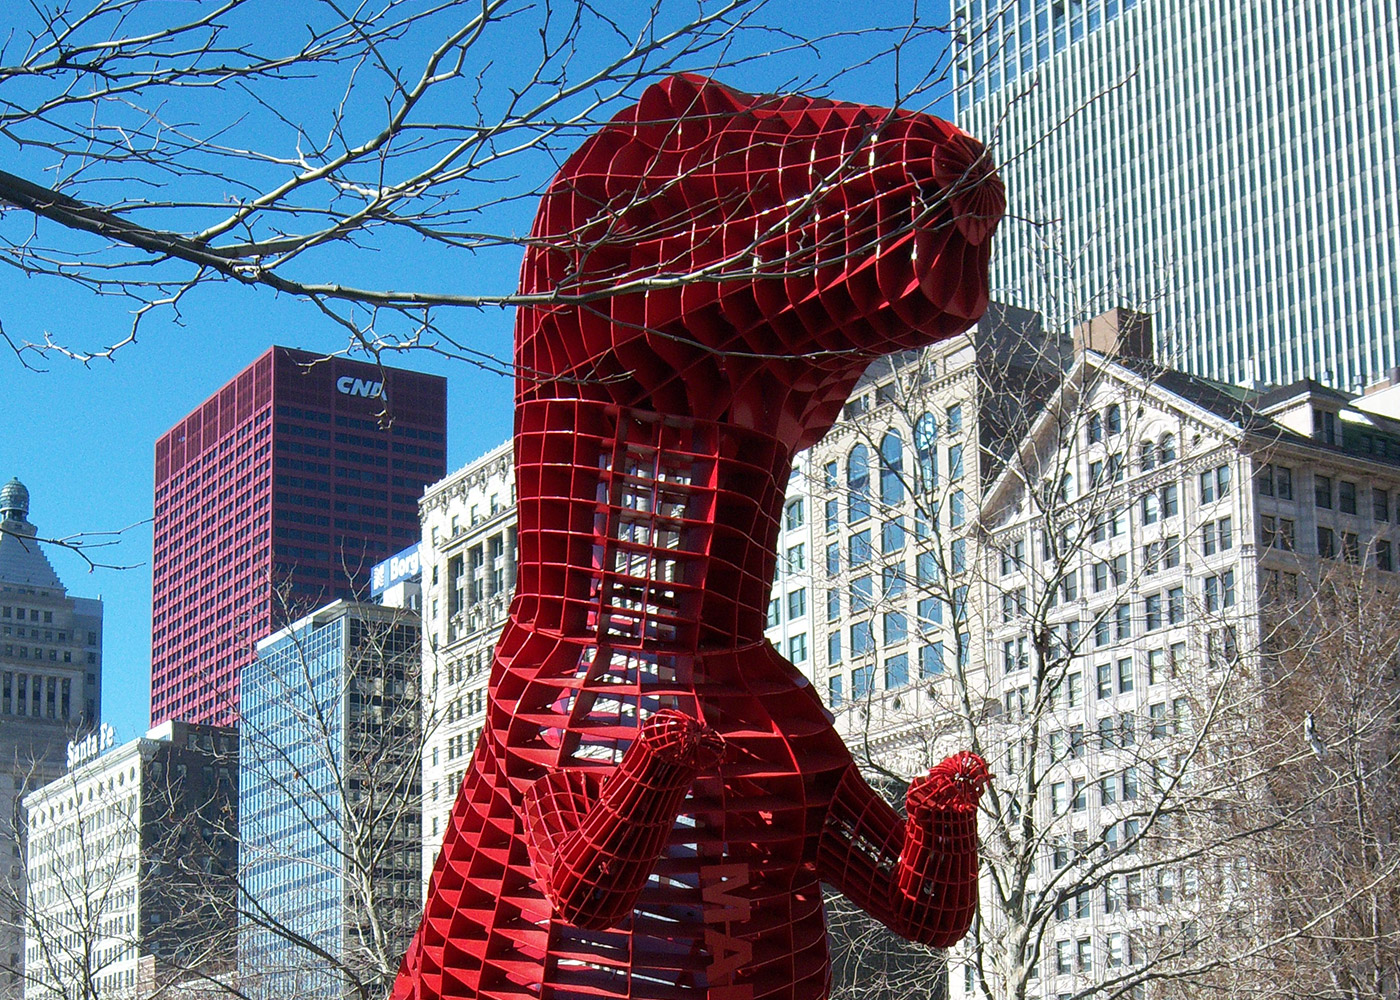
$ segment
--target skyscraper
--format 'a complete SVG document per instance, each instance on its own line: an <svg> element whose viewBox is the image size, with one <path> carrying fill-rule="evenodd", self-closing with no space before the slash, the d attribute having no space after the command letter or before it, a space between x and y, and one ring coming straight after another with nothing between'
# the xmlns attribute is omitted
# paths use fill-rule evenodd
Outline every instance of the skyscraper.
<svg viewBox="0 0 1400 1000"><path fill-rule="evenodd" d="M256 641L313 607L368 591L370 566L418 539L417 503L423 487L445 473L445 379L274 346L156 442L151 718L227 725L238 717L238 670L252 658Z"/></svg>
<svg viewBox="0 0 1400 1000"><path fill-rule="evenodd" d="M992 297L1041 312L1060 329L1121 304L1153 314L1160 360L1196 375L1229 381L1283 384L1308 376L1349 392L1381 380L1400 359L1400 155L1394 123L1400 115L1400 8L1386 0L1283 5L1251 0L1225 4L1175 0L951 0L959 40L954 62L957 124L987 142L1006 186L1009 205L992 260Z"/></svg>
<svg viewBox="0 0 1400 1000"><path fill-rule="evenodd" d="M101 659L103 608L101 600L70 597L36 540L37 530L29 521L29 492L16 478L0 487L0 858L7 859L0 866L0 1000L17 1000L23 988L21 927L26 895L21 866L24 824L18 808L23 795L63 774L66 744L81 732L96 727L101 701Z"/></svg>
<svg viewBox="0 0 1400 1000"><path fill-rule="evenodd" d="M421 813L421 637L418 613L410 610L338 600L258 643L258 657L243 671L239 824L241 887L249 902L240 919L239 986L248 997L332 1000L373 991L376 980L386 988L418 922Z"/></svg>

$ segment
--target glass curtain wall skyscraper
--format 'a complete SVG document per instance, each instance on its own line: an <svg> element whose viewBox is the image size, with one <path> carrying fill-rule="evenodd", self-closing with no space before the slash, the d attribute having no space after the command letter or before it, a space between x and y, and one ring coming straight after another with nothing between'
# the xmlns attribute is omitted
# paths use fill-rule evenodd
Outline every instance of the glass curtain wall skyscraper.
<svg viewBox="0 0 1400 1000"><path fill-rule="evenodd" d="M988 144L1006 185L1010 208L998 235L992 266L992 297L1041 312L1063 328L1120 304L1153 314L1160 360L1196 375L1229 381L1283 384L1308 376L1351 392L1377 381L1400 362L1400 156L1397 151L1400 8L1391 0L1279 4L1250 0L1224 4L1192 0L952 0L956 120Z"/></svg>
<svg viewBox="0 0 1400 1000"><path fill-rule="evenodd" d="M240 885L245 897L239 935L239 982L246 995L261 1000L294 996L306 1000L338 1000L382 980L385 993L420 916L419 861L421 827L420 626L416 611L338 600L264 640L241 676Z"/></svg>

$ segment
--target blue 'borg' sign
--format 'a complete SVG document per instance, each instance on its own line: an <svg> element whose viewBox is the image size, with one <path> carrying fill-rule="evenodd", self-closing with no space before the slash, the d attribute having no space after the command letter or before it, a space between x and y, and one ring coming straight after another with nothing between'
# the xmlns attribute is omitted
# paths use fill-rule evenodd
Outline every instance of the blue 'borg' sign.
<svg viewBox="0 0 1400 1000"><path fill-rule="evenodd" d="M419 550L420 542L411 546L392 556L387 560L371 567L371 596L377 596L395 584L420 575L421 571Z"/></svg>

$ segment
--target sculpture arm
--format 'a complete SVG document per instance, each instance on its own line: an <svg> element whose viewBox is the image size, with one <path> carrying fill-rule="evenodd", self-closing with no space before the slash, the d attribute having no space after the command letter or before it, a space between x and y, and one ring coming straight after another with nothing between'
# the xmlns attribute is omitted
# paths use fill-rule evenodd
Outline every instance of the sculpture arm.
<svg viewBox="0 0 1400 1000"><path fill-rule="evenodd" d="M927 776L912 783L906 796L907 820L903 820L864 782L853 763L843 776L832 801L819 846L818 861L821 876L882 923L909 940L936 947L949 947L966 935L976 910L978 889L977 802L990 776L983 761L971 753L960 753L938 764Z"/></svg>
<svg viewBox="0 0 1400 1000"><path fill-rule="evenodd" d="M615 926L628 916L661 854L695 775L717 763L723 754L723 739L694 719L674 710L662 710L649 718L613 773L601 781L586 771L566 770L547 773L528 789L524 801L525 834L537 881L559 916L579 928L598 929Z"/></svg>

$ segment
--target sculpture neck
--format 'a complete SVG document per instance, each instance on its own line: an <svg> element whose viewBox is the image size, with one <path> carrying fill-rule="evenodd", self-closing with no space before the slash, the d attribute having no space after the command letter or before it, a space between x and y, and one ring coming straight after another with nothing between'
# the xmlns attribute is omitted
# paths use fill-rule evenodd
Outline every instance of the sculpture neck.
<svg viewBox="0 0 1400 1000"><path fill-rule="evenodd" d="M512 619L521 625L598 645L681 653L734 648L762 641L776 561L774 549L793 455L779 441L759 433L714 422L665 416L593 400L536 400L519 405L515 438L519 531L519 570Z"/></svg>

